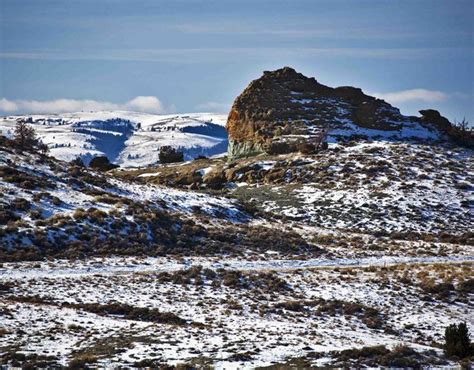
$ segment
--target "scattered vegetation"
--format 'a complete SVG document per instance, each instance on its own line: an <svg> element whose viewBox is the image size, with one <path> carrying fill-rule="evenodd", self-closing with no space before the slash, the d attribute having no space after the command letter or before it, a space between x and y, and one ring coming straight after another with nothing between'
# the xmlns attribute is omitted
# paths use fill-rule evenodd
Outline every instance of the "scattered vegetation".
<svg viewBox="0 0 474 370"><path fill-rule="evenodd" d="M183 162L184 160L184 156L183 152L179 152L174 148L170 146L163 146L161 147L160 148L159 155L159 159L160 163L168 163Z"/></svg>
<svg viewBox="0 0 474 370"><path fill-rule="evenodd" d="M445 330L445 351L447 356L455 356L460 358L464 358L472 354L472 348L470 342L468 329L466 323L459 323L458 325L454 324L449 325Z"/></svg>
<svg viewBox="0 0 474 370"><path fill-rule="evenodd" d="M439 365L446 364L445 360L439 358L438 354L433 351L428 351L424 353L420 353L405 345L399 344L391 350L382 345L369 347L364 347L360 349L353 349L341 351L336 355L338 359L338 364L346 366L350 364L355 364L359 366L363 365L370 366L378 366L402 368L418 368L422 365Z"/></svg>
<svg viewBox="0 0 474 370"><path fill-rule="evenodd" d="M190 285L200 285L209 284L213 286L224 286L235 289L254 289L266 293L286 291L291 290L291 288L286 281L281 278L274 272L257 272L253 273L234 270L219 269L215 271L198 265L185 270L181 270L173 272L161 272L156 279L160 282L171 282L175 284Z"/></svg>

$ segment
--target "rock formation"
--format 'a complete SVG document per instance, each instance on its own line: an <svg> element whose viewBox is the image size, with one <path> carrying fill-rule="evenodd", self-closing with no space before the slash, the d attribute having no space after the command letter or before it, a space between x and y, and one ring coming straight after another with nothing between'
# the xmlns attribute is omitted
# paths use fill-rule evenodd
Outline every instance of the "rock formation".
<svg viewBox="0 0 474 370"><path fill-rule="evenodd" d="M327 131L332 136L382 136L386 138L414 137L421 139L440 139L439 131L429 125L430 118L422 120L416 117L408 117L401 114L399 110L382 100L364 94L361 89L348 86L333 88L321 84L314 78L309 78L288 67L270 72L266 71L259 79L252 81L249 85L235 100L228 117L227 126L229 137L228 155L230 159L249 156L265 152L274 154L297 151L317 151L321 146L321 140Z"/></svg>

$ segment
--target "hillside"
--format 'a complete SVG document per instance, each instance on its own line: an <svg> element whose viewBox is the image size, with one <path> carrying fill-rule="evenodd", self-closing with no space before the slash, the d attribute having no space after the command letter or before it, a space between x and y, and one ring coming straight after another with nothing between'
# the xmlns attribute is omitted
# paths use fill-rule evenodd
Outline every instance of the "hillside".
<svg viewBox="0 0 474 370"><path fill-rule="evenodd" d="M264 74L237 98L227 120L229 147L222 116L210 114L149 115L129 112L105 112L5 118L0 124L2 133L10 137L17 118L26 119L50 149L50 156L0 134L0 364L9 367L38 368L160 368L275 369L329 367L393 367L402 368L467 366L473 357L461 358L444 353L446 326L462 323L473 333L472 313L474 308L473 151L450 137L450 124L437 111L424 110L422 117L406 117L386 102L367 96L355 88L330 88L287 68ZM100 173L70 160L79 155L85 160L105 154L121 167ZM184 151L186 162L157 164L159 146L170 145Z"/></svg>
<svg viewBox="0 0 474 370"><path fill-rule="evenodd" d="M201 155L210 156L224 153L227 148L227 134L224 128L225 120L224 115L201 113L196 113L172 115L158 115L121 111L112 112L84 112L56 115L11 116L0 119L0 130L5 135L9 136L13 131L17 119L24 119L34 127L39 137L50 149L50 154L58 159L70 161L80 156L86 164L94 157L104 155L108 157L110 161L124 167L139 167L158 163L159 148L166 145L170 145L184 152L185 159L191 159Z"/></svg>
<svg viewBox="0 0 474 370"><path fill-rule="evenodd" d="M474 168L472 150L448 145L436 145L379 141L359 141L329 145L329 149L314 155L297 153L277 155L262 155L230 162L220 159L204 159L183 164L130 171L116 171L118 176L146 183L160 184L185 189L189 188L215 191L243 201L247 206L266 213L266 217L300 221L327 229L373 233L408 235L412 233L436 235L443 233L447 235L465 235L468 239L472 223Z"/></svg>

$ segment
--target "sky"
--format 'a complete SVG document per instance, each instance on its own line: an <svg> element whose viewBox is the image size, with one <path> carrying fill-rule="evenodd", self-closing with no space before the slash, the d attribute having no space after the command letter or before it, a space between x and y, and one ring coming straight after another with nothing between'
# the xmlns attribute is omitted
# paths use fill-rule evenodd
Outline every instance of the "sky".
<svg viewBox="0 0 474 370"><path fill-rule="evenodd" d="M263 71L288 66L329 86L353 85L362 88L365 93L377 96L400 108L402 113L416 115L419 109L435 108L452 121L466 119L474 123L474 1L470 0L261 0L218 1L180 0L0 0L0 114L49 113L69 111L122 109L156 113L211 111L227 113L235 97L254 79L260 77Z"/></svg>

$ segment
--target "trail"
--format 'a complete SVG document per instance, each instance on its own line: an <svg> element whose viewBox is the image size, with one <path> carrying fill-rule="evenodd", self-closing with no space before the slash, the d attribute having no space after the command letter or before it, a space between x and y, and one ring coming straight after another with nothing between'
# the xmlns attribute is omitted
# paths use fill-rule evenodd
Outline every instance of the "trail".
<svg viewBox="0 0 474 370"><path fill-rule="evenodd" d="M339 258L331 259L319 258L304 260L280 260L276 259L264 260L254 260L226 259L196 257L179 259L174 259L163 257L138 259L113 257L105 259L93 259L79 262L63 261L45 262L31 268L32 263L9 263L0 268L0 281L4 279L14 280L19 279L53 278L70 277L80 277L94 275L109 275L174 271L188 268L199 265L204 268L249 271L271 270L276 271L288 271L301 269L359 267L371 267L391 266L405 264L474 263L474 256L463 256L402 257L390 256L382 256L362 258Z"/></svg>

